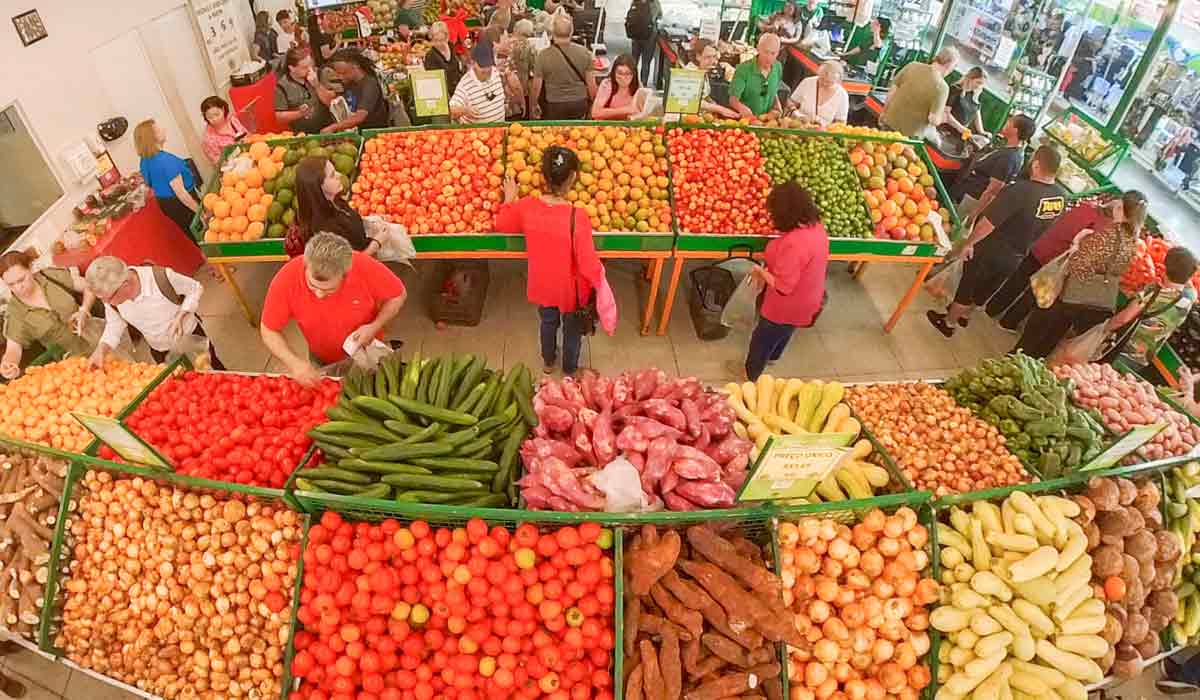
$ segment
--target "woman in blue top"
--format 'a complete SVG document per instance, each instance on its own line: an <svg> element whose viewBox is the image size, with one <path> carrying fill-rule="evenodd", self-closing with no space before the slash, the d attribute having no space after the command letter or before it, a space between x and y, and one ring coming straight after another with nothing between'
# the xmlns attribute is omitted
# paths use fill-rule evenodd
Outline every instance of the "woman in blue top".
<svg viewBox="0 0 1200 700"><path fill-rule="evenodd" d="M160 207L167 216L176 223L191 241L189 228L199 206L195 193L195 177L185 160L162 149L166 139L165 131L151 119L140 123L134 130L135 149L140 157L140 171L143 178L154 194Z"/></svg>

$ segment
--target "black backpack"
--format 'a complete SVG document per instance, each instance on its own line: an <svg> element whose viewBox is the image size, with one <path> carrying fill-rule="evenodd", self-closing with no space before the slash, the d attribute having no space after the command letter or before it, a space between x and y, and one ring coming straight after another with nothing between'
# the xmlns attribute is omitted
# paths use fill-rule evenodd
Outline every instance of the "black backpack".
<svg viewBox="0 0 1200 700"><path fill-rule="evenodd" d="M640 40L647 40L653 37L651 0L634 0L625 18L625 27L627 36L631 39Z"/></svg>

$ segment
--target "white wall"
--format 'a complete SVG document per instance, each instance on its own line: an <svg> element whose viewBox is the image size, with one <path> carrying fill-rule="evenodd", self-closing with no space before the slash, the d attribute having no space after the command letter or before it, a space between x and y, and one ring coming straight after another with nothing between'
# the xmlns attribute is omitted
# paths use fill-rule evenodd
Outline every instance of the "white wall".
<svg viewBox="0 0 1200 700"><path fill-rule="evenodd" d="M172 115L178 128L193 131L180 139L185 142L168 144L168 150L203 161L196 136L200 120L192 115L176 113L183 107L197 111L196 97L216 92L201 61L200 49L191 20L181 21L182 0L58 0L33 4L25 0L0 0L0 106L19 101L33 132L63 184L66 195L23 237L22 245L33 243L45 249L72 220L71 210L95 185L95 181L77 185L58 155L62 149L95 132L97 123L114 116L125 116L131 127L113 151L126 151L125 142L131 141L133 125L150 115L130 111L118 114L117 103L124 96L110 94L120 77L146 74L123 65L96 65L95 50L129 35L144 43L149 60L161 59L165 51L174 52L165 65L158 65L155 72L170 83L165 89L177 93ZM8 18L27 10L36 5L49 37L24 48ZM247 37L253 33L252 17L246 0L235 0ZM21 177L0 164L4 179ZM121 163L122 172L129 173L128 163Z"/></svg>

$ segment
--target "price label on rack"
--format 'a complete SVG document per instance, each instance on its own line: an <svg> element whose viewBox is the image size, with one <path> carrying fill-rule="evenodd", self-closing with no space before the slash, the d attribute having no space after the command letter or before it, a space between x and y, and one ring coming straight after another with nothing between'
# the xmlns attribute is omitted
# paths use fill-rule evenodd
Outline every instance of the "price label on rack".
<svg viewBox="0 0 1200 700"><path fill-rule="evenodd" d="M1140 426L1129 431L1103 452L1081 468L1081 471L1110 468L1118 464L1126 457L1154 438L1159 433L1167 427L1165 423L1159 422L1153 424Z"/></svg>
<svg viewBox="0 0 1200 700"><path fill-rule="evenodd" d="M706 77L703 71L678 68L671 68L670 73L670 80L667 88L664 111L668 113L683 114L698 114L700 110L704 83Z"/></svg>
<svg viewBox="0 0 1200 700"><path fill-rule="evenodd" d="M848 433L831 434L811 434L776 436L771 438L760 454L738 495L737 501L755 501L804 498L810 496L817 486L835 470L851 451L849 446L856 436Z"/></svg>
<svg viewBox="0 0 1200 700"><path fill-rule="evenodd" d="M118 419L71 412L71 414L79 423L122 458L131 463L173 471L173 465L160 453L134 433Z"/></svg>
<svg viewBox="0 0 1200 700"><path fill-rule="evenodd" d="M409 71L413 89L415 110L418 117L443 116L449 115L447 87L444 70L427 71L414 69Z"/></svg>

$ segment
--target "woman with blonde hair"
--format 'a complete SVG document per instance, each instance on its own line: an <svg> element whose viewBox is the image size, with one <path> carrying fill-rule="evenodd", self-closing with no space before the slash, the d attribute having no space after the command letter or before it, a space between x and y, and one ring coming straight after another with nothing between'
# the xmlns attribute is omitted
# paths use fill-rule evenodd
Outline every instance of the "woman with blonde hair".
<svg viewBox="0 0 1200 700"><path fill-rule="evenodd" d="M465 73L465 65L461 57L456 54L449 43L449 29L444 22L438 21L430 25L428 33L430 48L426 54L423 63L424 70L444 70L447 95L453 95L459 81Z"/></svg>
<svg viewBox="0 0 1200 700"><path fill-rule="evenodd" d="M830 60L821 64L816 75L802 80L788 100L788 111L794 111L794 115L808 122L818 124L824 128L835 122L845 123L848 115L849 101L848 95L841 83L844 75L842 63L836 60Z"/></svg>
<svg viewBox="0 0 1200 700"><path fill-rule="evenodd" d="M152 118L137 124L134 130L134 142L136 151L140 158L140 172L147 185L151 188L162 211L192 240L189 230L195 214L200 208L195 192L197 182L189 165L183 158L163 150L167 134Z"/></svg>

